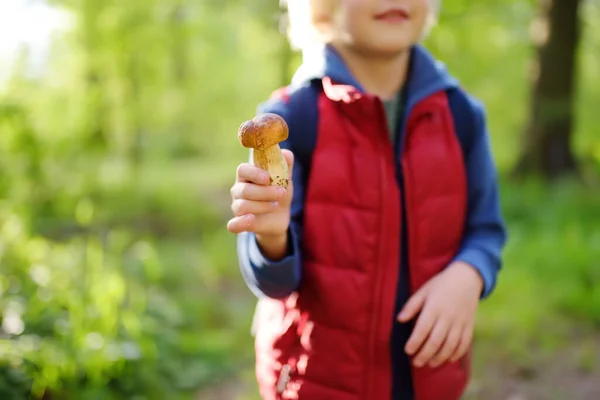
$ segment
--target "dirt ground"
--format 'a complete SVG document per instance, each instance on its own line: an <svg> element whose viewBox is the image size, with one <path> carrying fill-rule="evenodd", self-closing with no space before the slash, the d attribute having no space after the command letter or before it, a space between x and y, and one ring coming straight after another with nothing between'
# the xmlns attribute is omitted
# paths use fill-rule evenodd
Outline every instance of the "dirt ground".
<svg viewBox="0 0 600 400"><path fill-rule="evenodd" d="M475 373L464 400L600 400L600 336L586 341L584 345L580 343L574 343L570 346L549 356L541 357L531 363L535 367L526 367L499 360L488 365L483 373L480 371ZM224 385L206 390L198 394L195 400L258 400L253 383L240 380L233 380Z"/></svg>
<svg viewBox="0 0 600 400"><path fill-rule="evenodd" d="M484 373L476 374L464 399L467 400L600 400L600 336L576 343L552 354L534 359L529 363L535 367L524 367L505 362L493 363L487 367Z"/></svg>

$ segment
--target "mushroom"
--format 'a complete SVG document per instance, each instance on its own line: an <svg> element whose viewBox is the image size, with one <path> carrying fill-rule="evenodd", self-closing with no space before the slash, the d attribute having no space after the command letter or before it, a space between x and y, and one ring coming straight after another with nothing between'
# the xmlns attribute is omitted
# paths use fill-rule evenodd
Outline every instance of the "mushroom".
<svg viewBox="0 0 600 400"><path fill-rule="evenodd" d="M276 114L270 113L266 113L257 116L251 120L244 122L240 127L238 131L238 138L242 146L251 150L251 160L253 164L269 173L271 185L275 185L287 188L289 184L289 177L288 164L281 151L279 143L287 139L288 135L288 127L284 119Z"/></svg>

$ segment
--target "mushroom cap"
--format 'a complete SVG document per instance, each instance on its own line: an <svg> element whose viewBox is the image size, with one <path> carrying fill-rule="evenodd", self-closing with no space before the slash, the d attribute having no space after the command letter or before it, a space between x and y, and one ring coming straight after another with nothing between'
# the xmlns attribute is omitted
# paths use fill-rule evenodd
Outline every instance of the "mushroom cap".
<svg viewBox="0 0 600 400"><path fill-rule="evenodd" d="M253 148L259 150L265 150L287 139L289 130L285 120L279 115L271 113L265 113L257 116L251 120L244 122L240 127L238 131L238 138L242 146L248 148Z"/></svg>

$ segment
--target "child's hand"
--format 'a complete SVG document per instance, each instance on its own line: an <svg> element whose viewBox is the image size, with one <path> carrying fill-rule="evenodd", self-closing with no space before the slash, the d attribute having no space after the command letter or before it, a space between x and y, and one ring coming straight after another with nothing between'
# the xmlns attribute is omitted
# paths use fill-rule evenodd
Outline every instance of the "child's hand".
<svg viewBox="0 0 600 400"><path fill-rule="evenodd" d="M407 322L419 314L414 330L405 347L407 354L415 357L413 362L416 367L421 367L427 364L431 367L437 367L447 361L453 362L461 358L469 348L472 339L476 312L483 286L483 280L477 271L468 264L461 262L455 262L428 282L410 298L397 318L401 322Z"/></svg>
<svg viewBox="0 0 600 400"><path fill-rule="evenodd" d="M231 208L234 216L227 224L228 230L233 233L240 233L246 231L255 233L259 245L267 258L276 259L283 257L287 249L287 232L290 222L290 208L293 190L293 185L291 179L287 190L282 187L269 185L269 174L265 171L246 162L238 166L236 174L236 181L231 189L232 203ZM288 163L290 178L291 178L294 157L290 150L281 150Z"/></svg>

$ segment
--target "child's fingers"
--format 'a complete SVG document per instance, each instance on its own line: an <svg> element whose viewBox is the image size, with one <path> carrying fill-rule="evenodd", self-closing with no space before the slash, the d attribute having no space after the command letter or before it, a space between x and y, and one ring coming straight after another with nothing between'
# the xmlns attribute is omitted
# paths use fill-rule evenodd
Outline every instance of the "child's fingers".
<svg viewBox="0 0 600 400"><path fill-rule="evenodd" d="M428 363L433 356L438 352L444 343L449 329L449 323L444 319L438 319L426 342L414 360L414 365L417 367L421 367Z"/></svg>
<svg viewBox="0 0 600 400"><path fill-rule="evenodd" d="M231 208L234 215L238 217L248 214L263 214L276 211L279 204L275 202L263 201L256 201L241 199L237 199L232 202Z"/></svg>
<svg viewBox="0 0 600 400"><path fill-rule="evenodd" d="M449 360L452 355L456 352L460 343L463 332L463 330L460 326L456 325L450 329L445 341L440 351L431 359L430 364L431 367L434 368L440 365Z"/></svg>
<svg viewBox="0 0 600 400"><path fill-rule="evenodd" d="M416 353L418 349L422 346L425 340L429 335L434 326L437 319L433 313L428 311L424 311L418 318L413 331L410 337L405 346L405 350L408 355L412 355Z"/></svg>
<svg viewBox="0 0 600 400"><path fill-rule="evenodd" d="M241 182L245 182L254 183L258 185L268 185L270 182L270 178L268 172L249 163L243 163L238 166L236 173L236 181ZM291 177L294 161L294 155L291 151L286 149L282 149L282 153L288 165L289 173Z"/></svg>
<svg viewBox="0 0 600 400"><path fill-rule="evenodd" d="M236 182L231 188L230 192L233 199L241 199L255 201L261 201L274 202L284 198L286 195L286 189L278 186L264 186L246 182Z"/></svg>
<svg viewBox="0 0 600 400"><path fill-rule="evenodd" d="M229 220L227 224L227 229L232 233L237 234L248 231L250 230L256 218L254 214L247 214L242 216L237 216Z"/></svg>
<svg viewBox="0 0 600 400"><path fill-rule="evenodd" d="M268 185L270 182L270 180L268 172L255 166L248 163L243 163L238 166L236 173L236 181L241 182L247 182L254 183L258 185Z"/></svg>
<svg viewBox="0 0 600 400"><path fill-rule="evenodd" d="M247 213L247 214L236 216L228 221L227 226L228 230L233 233L252 232L258 235L267 236L276 236L283 235L288 227L284 227L279 220L280 216L276 213Z"/></svg>
<svg viewBox="0 0 600 400"><path fill-rule="evenodd" d="M473 333L473 329L470 325L463 330L458 347L450 359L451 362L455 362L465 355L468 349L471 344Z"/></svg>

